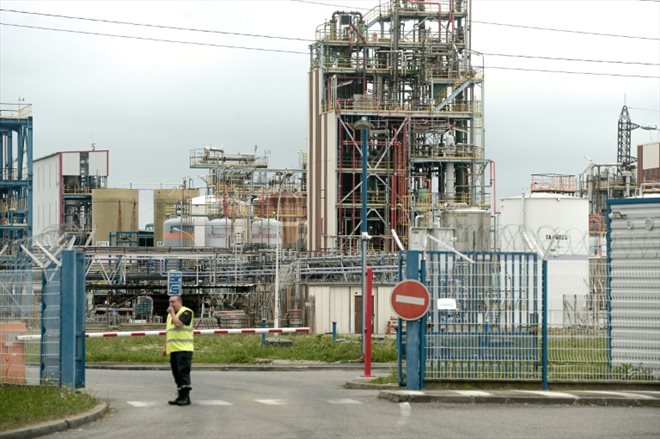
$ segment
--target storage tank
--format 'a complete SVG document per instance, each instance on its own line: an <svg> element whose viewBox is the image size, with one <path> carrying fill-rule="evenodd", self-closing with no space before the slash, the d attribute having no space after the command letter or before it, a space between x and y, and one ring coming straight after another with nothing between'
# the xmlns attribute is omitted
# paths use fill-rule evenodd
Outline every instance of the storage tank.
<svg viewBox="0 0 660 439"><path fill-rule="evenodd" d="M286 248L296 248L299 244L299 226L300 222L305 220L306 216L306 198L302 193L289 191L273 192L255 200L254 205L255 212L259 215L277 219L282 223L282 245Z"/></svg>
<svg viewBox="0 0 660 439"><path fill-rule="evenodd" d="M491 250L491 243L490 212L482 209L474 208L465 208L463 209L447 210L442 212L440 218L436 221L435 228L449 230L453 230L454 241L452 246L459 251L487 251Z"/></svg>
<svg viewBox="0 0 660 439"><path fill-rule="evenodd" d="M282 244L282 226L280 222L274 219L255 219L252 224L250 235L252 244L258 246L274 247Z"/></svg>
<svg viewBox="0 0 660 439"><path fill-rule="evenodd" d="M232 242L233 227L230 219L226 218L220 218L209 221L206 232L206 246L209 247L225 249L230 247Z"/></svg>
<svg viewBox="0 0 660 439"><path fill-rule="evenodd" d="M502 209L497 240L502 251L513 252L533 252L539 254L539 260L547 258L548 312L548 323L553 326L564 325L564 310L564 298L574 303L579 296L586 296L589 292L589 200L558 193L534 193L502 199Z"/></svg>
<svg viewBox="0 0 660 439"><path fill-rule="evenodd" d="M589 200L562 194L542 193L534 193L519 196L503 198L498 241L503 251L540 251L550 258L565 256L587 256L589 252Z"/></svg>
<svg viewBox="0 0 660 439"><path fill-rule="evenodd" d="M188 218L184 220L180 217L174 217L168 219L163 222L163 246L172 247L193 247L195 244L195 227L192 221Z"/></svg>
<svg viewBox="0 0 660 439"><path fill-rule="evenodd" d="M205 247L206 233L207 226L209 221L207 217L201 216L192 217L192 221L194 228L194 247Z"/></svg>
<svg viewBox="0 0 660 439"><path fill-rule="evenodd" d="M199 189L185 189L176 188L172 189L159 189L153 191L154 215L154 241L156 245L164 245L163 240L163 229L164 221L173 215L176 215L176 205L184 201L186 202L199 195Z"/></svg>
<svg viewBox="0 0 660 439"><path fill-rule="evenodd" d="M248 233L250 228L249 225L250 223L248 219L244 217L234 219L233 224L233 235L232 245L242 245L248 243Z"/></svg>

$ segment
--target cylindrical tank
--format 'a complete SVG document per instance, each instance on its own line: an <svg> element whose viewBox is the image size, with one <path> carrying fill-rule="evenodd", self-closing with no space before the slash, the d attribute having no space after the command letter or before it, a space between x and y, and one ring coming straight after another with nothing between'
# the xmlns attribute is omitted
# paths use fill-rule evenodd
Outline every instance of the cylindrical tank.
<svg viewBox="0 0 660 439"><path fill-rule="evenodd" d="M194 227L194 247L205 247L206 233L207 226L209 221L207 217L199 216L194 216L192 220Z"/></svg>
<svg viewBox="0 0 660 439"><path fill-rule="evenodd" d="M248 242L249 220L244 217L240 218L236 218L233 223L233 232L232 245L242 245Z"/></svg>
<svg viewBox="0 0 660 439"><path fill-rule="evenodd" d="M490 236L490 215L489 211L473 208L465 208L467 209L445 210L440 217L439 223L439 227L445 229L450 229L454 231L454 244L448 243L454 247L457 251L487 251L491 249Z"/></svg>
<svg viewBox="0 0 660 439"><path fill-rule="evenodd" d="M280 222L274 219L255 219L252 224L251 231L251 244L259 246L274 247L282 244L282 226Z"/></svg>
<svg viewBox="0 0 660 439"><path fill-rule="evenodd" d="M174 247L193 247L195 244L195 227L192 221L189 218L184 220L180 217L174 217L168 219L163 222L163 246Z"/></svg>
<svg viewBox="0 0 660 439"><path fill-rule="evenodd" d="M208 247L221 248L223 249L231 247L233 229L231 220L227 218L218 218L210 221L207 226L206 235L206 246Z"/></svg>
<svg viewBox="0 0 660 439"><path fill-rule="evenodd" d="M589 228L589 201L585 199L561 194L545 193L534 193L530 195L502 198L502 212L500 218L500 246L503 251L542 251L547 257L553 257L565 255L578 256L587 256L589 252L588 232ZM530 249L530 244L536 247Z"/></svg>

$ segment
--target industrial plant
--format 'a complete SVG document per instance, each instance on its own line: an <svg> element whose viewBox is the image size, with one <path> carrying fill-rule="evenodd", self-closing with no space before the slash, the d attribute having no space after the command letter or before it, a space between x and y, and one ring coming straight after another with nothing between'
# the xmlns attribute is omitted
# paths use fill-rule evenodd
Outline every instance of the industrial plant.
<svg viewBox="0 0 660 439"><path fill-rule="evenodd" d="M619 116L618 136L611 144L617 158L610 163L593 163L573 174L532 174L528 193L500 201L495 198L495 170L484 141L484 60L471 44L471 2L459 0L428 2L391 0L366 11L337 10L315 29L315 41L309 45L307 148L289 168L272 168L267 156L251 145L193 145L176 160L188 160L190 168L203 175L204 186L183 177L179 186L153 190L153 224L139 230L139 190L107 187L114 166L111 148L68 150L33 158L33 120L29 104L5 105L0 109L0 261L4 283L17 285L18 267L52 259L63 248L80 247L86 258L86 314L89 327L163 325L172 272L180 276L182 292L199 319L198 327L256 327L263 321L270 326L309 326L314 333L327 333L335 322L340 333L360 333L362 326L362 259L374 270L374 332L389 334L398 326L388 298L402 274L402 250L443 251L462 257L477 252L531 252L551 262L549 270L549 322L556 325L585 322L576 305L567 302L565 291L577 295L598 325L598 312L607 310L608 286L601 282L610 249L607 226L609 220L628 230L659 230L660 212L644 211L641 226L632 221L634 214L616 210L627 217L607 218L610 200L630 200L660 193L660 145L656 142L632 147L630 133L636 129L656 129L634 123L626 105ZM504 309L479 304L467 309L479 315L479 325ZM456 294L460 310L451 318L460 323L461 283L452 279L444 286ZM566 267L579 274L572 285L563 284ZM487 276L516 279L515 266L512 273L490 272ZM538 316L530 311L522 320L528 324L538 322Z"/></svg>

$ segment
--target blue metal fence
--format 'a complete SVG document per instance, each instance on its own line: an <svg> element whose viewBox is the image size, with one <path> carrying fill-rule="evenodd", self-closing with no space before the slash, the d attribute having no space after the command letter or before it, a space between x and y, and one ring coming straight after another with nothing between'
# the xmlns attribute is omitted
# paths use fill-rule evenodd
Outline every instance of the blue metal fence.
<svg viewBox="0 0 660 439"><path fill-rule="evenodd" d="M407 255L407 278L414 278L417 274L420 280L427 285L431 295L431 309L421 323L425 329L421 355L424 360L422 367L423 380L434 380L446 378L478 380L523 379L541 379L541 363L539 338L541 303L541 276L538 255L531 253L471 252L463 254L441 251L418 252L410 250ZM442 310L438 308L438 299L452 299L456 305L456 309Z"/></svg>

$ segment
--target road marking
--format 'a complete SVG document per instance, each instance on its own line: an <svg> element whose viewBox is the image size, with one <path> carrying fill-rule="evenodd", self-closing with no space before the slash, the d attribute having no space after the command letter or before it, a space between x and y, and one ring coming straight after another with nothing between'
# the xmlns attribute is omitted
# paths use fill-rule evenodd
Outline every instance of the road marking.
<svg viewBox="0 0 660 439"><path fill-rule="evenodd" d="M455 392L461 395L466 396L493 396L493 394L488 392L476 390L455 390Z"/></svg>
<svg viewBox="0 0 660 439"><path fill-rule="evenodd" d="M523 390L519 390L519 392L535 394L551 398L569 398L578 399L579 397L575 395L567 393L548 391L543 391Z"/></svg>
<svg viewBox="0 0 660 439"><path fill-rule="evenodd" d="M327 401L331 404L362 404L362 402L352 399L346 398L343 398L339 399L332 399Z"/></svg>
<svg viewBox="0 0 660 439"><path fill-rule="evenodd" d="M159 403L154 401L126 401L130 406L142 408L151 407L159 405Z"/></svg>
<svg viewBox="0 0 660 439"><path fill-rule="evenodd" d="M231 403L226 401L220 400L203 400L199 401L194 401L200 405L207 406L229 406L234 405Z"/></svg>
<svg viewBox="0 0 660 439"><path fill-rule="evenodd" d="M282 399L255 399L255 401L261 404L270 405L285 405L286 401Z"/></svg>
<svg viewBox="0 0 660 439"><path fill-rule="evenodd" d="M610 391L588 391L588 393L602 394L607 395L619 396L627 398L631 398L652 399L657 399L651 396L633 393L620 392Z"/></svg>
<svg viewBox="0 0 660 439"><path fill-rule="evenodd" d="M396 295L395 300L396 302L410 304L418 305L422 306L426 303L425 302L424 298L414 297L415 296Z"/></svg>

